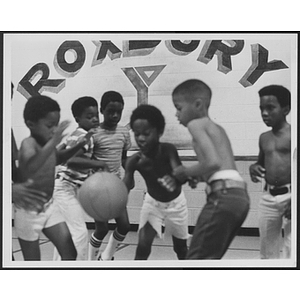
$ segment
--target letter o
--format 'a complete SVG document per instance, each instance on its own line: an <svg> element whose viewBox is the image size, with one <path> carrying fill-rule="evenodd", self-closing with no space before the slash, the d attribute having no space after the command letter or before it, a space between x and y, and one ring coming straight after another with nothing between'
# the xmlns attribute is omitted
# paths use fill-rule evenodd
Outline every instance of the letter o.
<svg viewBox="0 0 300 300"><path fill-rule="evenodd" d="M56 53L54 65L57 71L63 75L67 77L72 77L76 75L85 63L86 53L84 48L82 44L78 41L66 41L61 44ZM70 50L75 52L76 54L76 58L74 62L70 63L66 61L65 56L66 52L70 51Z"/></svg>

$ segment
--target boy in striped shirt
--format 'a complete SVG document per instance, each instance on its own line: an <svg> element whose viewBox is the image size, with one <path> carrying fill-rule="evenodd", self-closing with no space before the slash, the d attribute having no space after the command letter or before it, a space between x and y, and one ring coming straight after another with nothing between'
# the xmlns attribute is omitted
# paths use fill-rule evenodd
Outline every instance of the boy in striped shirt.
<svg viewBox="0 0 300 300"><path fill-rule="evenodd" d="M101 169L105 169L105 163L91 159L92 157L94 145L92 135L95 131L95 128L99 126L98 103L94 98L85 96L78 99L71 105L72 113L78 125L77 129L67 138L64 146L67 149L78 143L78 140L85 136L89 136L89 142L73 157L64 164L59 166L55 182L54 198L64 216L72 236L73 241L77 251L77 260L87 260L88 232L85 221L83 210L77 198L77 191L87 177L91 175L96 170ZM54 260L60 259L55 249L54 256Z"/></svg>
<svg viewBox="0 0 300 300"><path fill-rule="evenodd" d="M110 172L115 174L119 177L121 177L121 166L124 166L127 155L127 151L131 145L129 130L125 127L118 124L121 118L124 106L124 101L122 96L117 92L113 91L109 91L104 93L101 99L100 112L103 114L104 118L93 137L94 139L94 151L93 158L104 162ZM106 248L100 255L99 250L102 241L108 232L108 222L103 222L95 221L95 230L90 239L89 250L89 260L113 260L113 256L116 251L118 244L124 240L127 234L130 229L130 225L128 217L127 209L125 209L121 216L115 220L117 225L113 233L110 237Z"/></svg>

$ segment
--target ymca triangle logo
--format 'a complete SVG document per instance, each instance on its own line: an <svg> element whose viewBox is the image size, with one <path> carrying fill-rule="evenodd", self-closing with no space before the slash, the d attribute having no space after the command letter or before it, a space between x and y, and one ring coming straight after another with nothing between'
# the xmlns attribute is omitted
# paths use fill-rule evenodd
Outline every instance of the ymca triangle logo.
<svg viewBox="0 0 300 300"><path fill-rule="evenodd" d="M141 77L147 85L149 87L152 83L162 71L165 67L167 65L160 65L158 66L151 66L135 67L136 70Z"/></svg>

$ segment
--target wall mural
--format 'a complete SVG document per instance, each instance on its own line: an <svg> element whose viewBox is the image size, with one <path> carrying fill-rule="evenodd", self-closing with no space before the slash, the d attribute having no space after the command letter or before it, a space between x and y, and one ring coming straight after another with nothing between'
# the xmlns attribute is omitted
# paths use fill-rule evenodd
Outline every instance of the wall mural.
<svg viewBox="0 0 300 300"><path fill-rule="evenodd" d="M49 67L46 63L41 62L34 65L30 69L19 82L17 90L27 99L32 96L40 94L44 91L48 91L54 93L59 93L65 86L66 80L77 75L86 62L86 52L84 47L80 41L74 40L69 40L63 42L54 54L54 66L57 72L66 79L53 79L49 78L50 74ZM139 56L146 56L152 53L162 41L158 40L135 40L123 41L123 46L122 50L111 41L101 41L91 41L96 46L94 55L91 66L92 68L101 64L107 56L111 61L128 57ZM205 64L210 63L214 56L217 56L217 71L227 74L232 70L232 56L237 55L243 51L245 45L244 40L206 40L197 58L197 62ZM254 85L265 72L274 71L289 68L282 60L274 60L268 61L269 51L258 43L251 45L252 63L246 71L243 77L239 81L240 85L245 88ZM150 66L130 67L122 68L122 70L137 91L138 105L144 103L148 103L148 89L164 69L166 65L148 65ZM184 41L176 40L168 40L164 42L167 49L175 55L181 56L185 56L197 50L201 40ZM67 62L64 55L69 51L73 53L75 58L74 62ZM40 79L33 85L34 79L40 75Z"/></svg>

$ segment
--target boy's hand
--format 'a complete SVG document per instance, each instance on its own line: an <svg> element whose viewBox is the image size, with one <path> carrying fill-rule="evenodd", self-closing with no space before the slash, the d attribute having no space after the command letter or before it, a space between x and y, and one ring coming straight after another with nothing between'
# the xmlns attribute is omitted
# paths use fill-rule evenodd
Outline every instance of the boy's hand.
<svg viewBox="0 0 300 300"><path fill-rule="evenodd" d="M96 171L97 172L110 172L108 167L106 164L103 166L99 167Z"/></svg>
<svg viewBox="0 0 300 300"><path fill-rule="evenodd" d="M169 175L165 175L164 177L160 178L157 179L161 186L162 186L168 190L169 192L173 192L176 188L176 181L174 177L173 179L173 177Z"/></svg>
<svg viewBox="0 0 300 300"><path fill-rule="evenodd" d="M34 180L28 179L26 182L22 183L13 184L12 187L12 199L15 206L27 210L31 210L35 211L39 213L43 211L44 204L47 202L46 194L33 188L32 189L33 181Z"/></svg>
<svg viewBox="0 0 300 300"><path fill-rule="evenodd" d="M176 167L173 171L172 175L176 177L176 178L179 182L184 183L188 180L188 176L186 174L186 168L184 166L180 165L181 166Z"/></svg>
<svg viewBox="0 0 300 300"><path fill-rule="evenodd" d="M63 121L59 124L54 132L53 138L56 145L58 145L61 141L66 135L67 134L63 134L63 133L68 126L69 126L71 122L67 120Z"/></svg>
<svg viewBox="0 0 300 300"><path fill-rule="evenodd" d="M252 164L249 168L251 179L254 183L262 181L260 179L265 177L265 171L266 173L265 167L264 169L261 165L254 163L256 164Z"/></svg>
<svg viewBox="0 0 300 300"><path fill-rule="evenodd" d="M78 139L78 143L82 143L82 145L88 144L92 135L96 133L97 129L98 128L94 128L90 129L86 135Z"/></svg>
<svg viewBox="0 0 300 300"><path fill-rule="evenodd" d="M195 189L197 186L198 180L199 182L198 178L194 177L188 177L188 182L189 186L193 189Z"/></svg>

